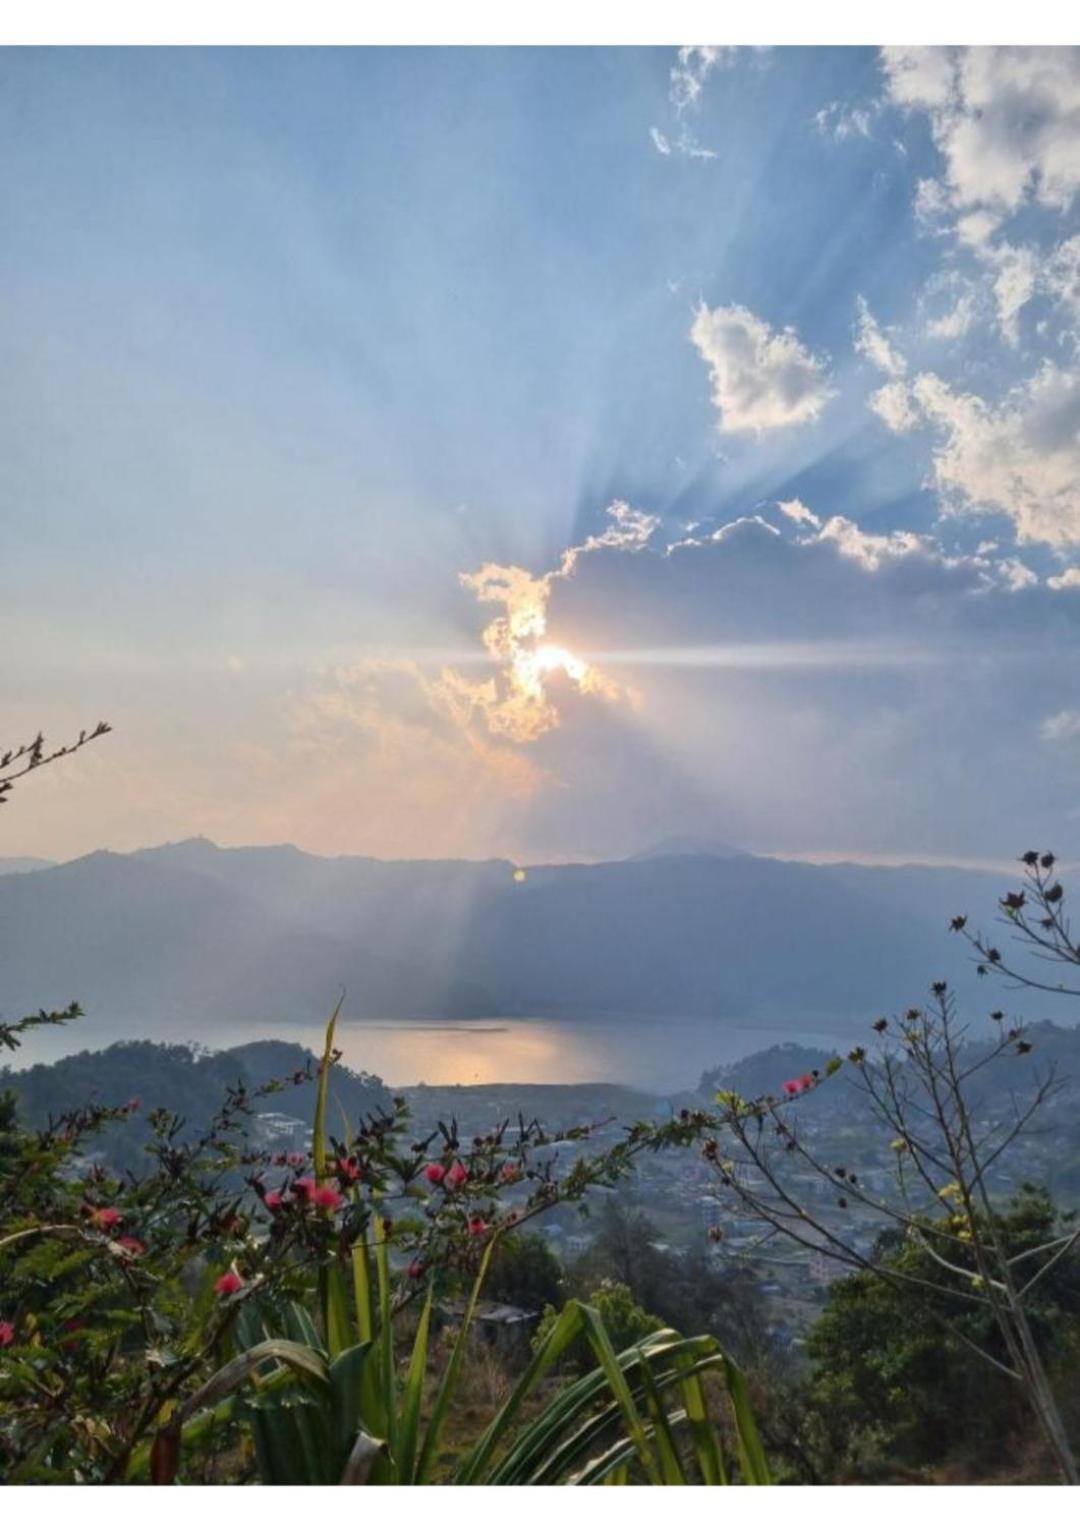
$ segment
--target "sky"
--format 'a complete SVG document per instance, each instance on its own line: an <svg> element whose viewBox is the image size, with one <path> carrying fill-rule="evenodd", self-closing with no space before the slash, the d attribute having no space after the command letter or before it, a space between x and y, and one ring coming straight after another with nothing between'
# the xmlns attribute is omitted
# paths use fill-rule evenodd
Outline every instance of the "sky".
<svg viewBox="0 0 1080 1527"><path fill-rule="evenodd" d="M675 49L4 50L0 63L0 389L4 746L44 732L57 743L103 717L113 734L18 787L0 821L0 854L64 858L205 834L223 844L293 842L314 852L557 860L623 856L673 836L809 857L1001 860L1035 845L1080 852L1080 49L731 49L701 45Z"/></svg>

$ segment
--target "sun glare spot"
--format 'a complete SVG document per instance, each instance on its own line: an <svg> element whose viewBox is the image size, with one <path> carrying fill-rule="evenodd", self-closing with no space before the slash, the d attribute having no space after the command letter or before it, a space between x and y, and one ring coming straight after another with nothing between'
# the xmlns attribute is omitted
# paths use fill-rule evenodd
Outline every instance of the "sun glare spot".
<svg viewBox="0 0 1080 1527"><path fill-rule="evenodd" d="M550 644L542 644L532 647L518 647L511 659L513 681L520 692L534 702L542 702L546 700L544 681L557 674L564 674L580 688L586 685L590 672L589 665L564 647Z"/></svg>
<svg viewBox="0 0 1080 1527"><path fill-rule="evenodd" d="M564 647L552 645L542 645L536 649L534 654L537 667L543 673L549 673L561 670L576 682L580 682L586 673L587 665Z"/></svg>

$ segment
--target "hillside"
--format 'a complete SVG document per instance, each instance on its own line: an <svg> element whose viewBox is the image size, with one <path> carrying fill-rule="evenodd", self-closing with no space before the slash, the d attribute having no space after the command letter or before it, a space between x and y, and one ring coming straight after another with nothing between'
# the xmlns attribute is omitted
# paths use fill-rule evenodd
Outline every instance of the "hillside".
<svg viewBox="0 0 1080 1527"><path fill-rule="evenodd" d="M10 1014L78 999L90 1013L124 1018L152 1037L180 1019L303 1020L321 1018L343 987L350 1016L491 1016L501 1014L673 1013L776 1018L795 1024L812 1014L851 1015L908 1004L938 974L965 977L966 961L945 930L949 915L961 909L989 925L994 915L1000 877L961 871L795 863L749 856L675 855L599 864L534 867L518 883L508 862L324 859L287 847L221 850L203 839L125 855L99 852L70 863L0 878L0 1011Z"/></svg>
<svg viewBox="0 0 1080 1527"><path fill-rule="evenodd" d="M186 1046L135 1041L118 1043L98 1051L84 1051L48 1064L36 1064L18 1072L0 1068L0 1092L11 1090L16 1096L19 1116L25 1124L41 1128L50 1118L90 1104L117 1105L138 1097L140 1107L136 1116L101 1137L98 1145L115 1165L134 1169L142 1163L142 1148L149 1137L148 1116L158 1107L180 1114L185 1122L184 1135L204 1128L231 1088L241 1083L250 1093L266 1083L289 1078L317 1058L299 1045L275 1041L258 1041L220 1052L202 1052ZM390 1102L390 1096L380 1079L339 1066L333 1072L332 1098L354 1120ZM253 1101L255 1113L283 1115L309 1127L313 1123L316 1087L311 1080Z"/></svg>

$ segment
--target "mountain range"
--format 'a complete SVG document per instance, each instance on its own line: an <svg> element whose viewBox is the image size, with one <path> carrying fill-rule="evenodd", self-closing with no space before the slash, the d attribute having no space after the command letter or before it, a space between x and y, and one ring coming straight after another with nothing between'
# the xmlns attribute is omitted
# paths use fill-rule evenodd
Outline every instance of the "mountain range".
<svg viewBox="0 0 1080 1527"><path fill-rule="evenodd" d="M203 838L125 854L98 852L68 863L0 876L0 1011L9 1016L78 999L88 1012L140 1021L139 1032L151 1038L177 1019L300 1020L323 1018L344 987L347 1015L438 1018L607 1013L692 1014L789 1020L860 1015L908 1005L938 976L971 976L962 946L946 933L949 915L962 910L989 927L1003 886L999 876L973 871L791 862L707 847L604 863L539 866L520 871L508 861L383 861L359 857L321 858L291 847L221 848Z"/></svg>

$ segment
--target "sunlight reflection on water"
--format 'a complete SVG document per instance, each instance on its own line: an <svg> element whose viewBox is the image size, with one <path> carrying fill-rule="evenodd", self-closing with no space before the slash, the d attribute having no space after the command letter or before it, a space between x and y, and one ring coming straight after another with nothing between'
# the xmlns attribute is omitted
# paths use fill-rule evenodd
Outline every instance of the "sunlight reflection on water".
<svg viewBox="0 0 1080 1527"><path fill-rule="evenodd" d="M451 1022L416 1020L340 1020L336 1038L346 1066L375 1073L393 1085L477 1085L495 1082L549 1084L607 1081L662 1094L695 1086L704 1069L792 1039L827 1048L850 1044L859 1025L821 1020L811 1026L699 1017L606 1014L579 1018L500 1017ZM217 1050L261 1039L287 1040L318 1050L322 1033L318 1024L259 1021L219 1023L177 1023L156 1031L148 1024L120 1024L89 1016L70 1028L41 1033L17 1056L16 1065L53 1060L78 1050L102 1048L118 1039L153 1038L174 1043L195 1042Z"/></svg>

